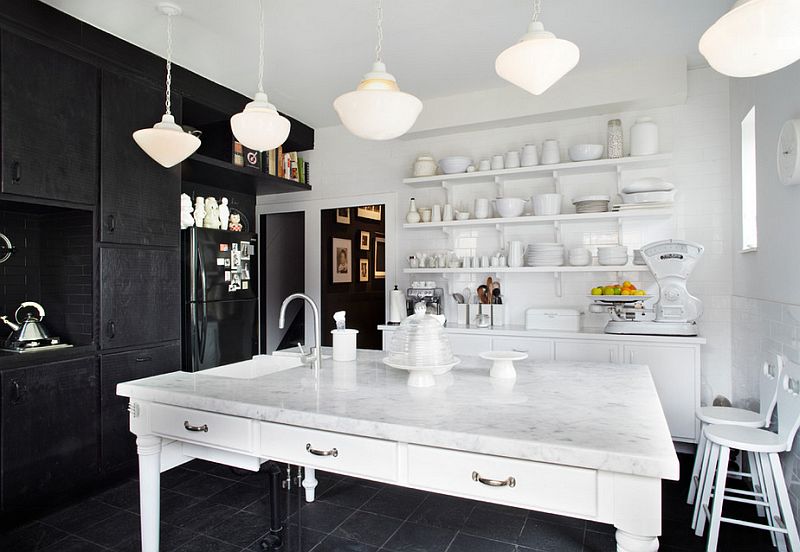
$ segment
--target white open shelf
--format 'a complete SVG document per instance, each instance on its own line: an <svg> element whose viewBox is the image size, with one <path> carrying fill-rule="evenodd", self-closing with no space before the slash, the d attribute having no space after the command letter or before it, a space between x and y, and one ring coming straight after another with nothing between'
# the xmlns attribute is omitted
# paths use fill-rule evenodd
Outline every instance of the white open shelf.
<svg viewBox="0 0 800 552"><path fill-rule="evenodd" d="M405 178L402 183L417 188L428 188L441 187L444 183L455 184L462 184L480 182L489 182L507 179L517 179L529 177L556 177L578 174L585 174L609 172L620 172L624 170L649 168L666 165L672 158L671 152L653 155L637 157L625 157L617 159L601 159L592 161L572 162L497 170L479 171L468 173L446 174L422 177Z"/></svg>
<svg viewBox="0 0 800 552"><path fill-rule="evenodd" d="M468 227L486 227L504 225L523 225L550 224L558 222L582 222L605 221L616 221L624 219L659 218L672 216L672 210L668 208L659 208L657 209L641 209L629 211L585 214L564 214L549 216L527 216L508 218L469 219L461 221L456 221L404 224L403 227L409 229L451 228Z"/></svg>
<svg viewBox="0 0 800 552"><path fill-rule="evenodd" d="M409 274L471 274L532 273L579 273L602 272L645 272L650 271L646 265L638 265L628 264L619 266L602 266L598 265L578 266L550 266L528 267L501 267L457 268L404 268L403 272Z"/></svg>

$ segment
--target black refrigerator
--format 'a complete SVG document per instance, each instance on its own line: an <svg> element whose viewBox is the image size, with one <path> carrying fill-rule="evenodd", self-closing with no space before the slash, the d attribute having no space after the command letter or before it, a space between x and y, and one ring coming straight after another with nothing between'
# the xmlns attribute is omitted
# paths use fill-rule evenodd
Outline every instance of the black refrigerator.
<svg viewBox="0 0 800 552"><path fill-rule="evenodd" d="M182 284L183 306L182 345L182 370L187 371L196 371L250 359L257 351L257 320L258 304L257 287L256 234L192 227L184 232L182 247Z"/></svg>

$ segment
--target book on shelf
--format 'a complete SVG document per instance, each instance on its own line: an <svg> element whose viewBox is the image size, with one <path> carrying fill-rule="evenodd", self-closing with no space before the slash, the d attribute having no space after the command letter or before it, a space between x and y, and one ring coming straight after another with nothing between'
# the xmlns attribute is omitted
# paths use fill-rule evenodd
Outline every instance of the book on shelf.
<svg viewBox="0 0 800 552"><path fill-rule="evenodd" d="M232 146L232 164L238 167L246 167L256 169L260 171L262 170L263 165L261 152L248 148L234 139Z"/></svg>
<svg viewBox="0 0 800 552"><path fill-rule="evenodd" d="M264 152L264 171L271 175L301 183L308 183L308 171L309 165L298 152L284 152L282 146L276 149Z"/></svg>

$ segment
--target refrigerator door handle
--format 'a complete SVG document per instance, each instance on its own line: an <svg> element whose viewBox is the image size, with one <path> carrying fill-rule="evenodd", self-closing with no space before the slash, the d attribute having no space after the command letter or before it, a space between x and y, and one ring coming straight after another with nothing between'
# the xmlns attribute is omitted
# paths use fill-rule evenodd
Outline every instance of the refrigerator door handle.
<svg viewBox="0 0 800 552"><path fill-rule="evenodd" d="M206 345L207 329L208 323L207 310L207 306L205 302L203 302L201 307L202 311L202 318L199 330L199 360L201 364L204 362Z"/></svg>
<svg viewBox="0 0 800 552"><path fill-rule="evenodd" d="M200 278L200 286L201 294L200 301L205 303L207 299L206 278L206 269L201 249L196 246L195 249L197 256L197 267L199 272Z"/></svg>

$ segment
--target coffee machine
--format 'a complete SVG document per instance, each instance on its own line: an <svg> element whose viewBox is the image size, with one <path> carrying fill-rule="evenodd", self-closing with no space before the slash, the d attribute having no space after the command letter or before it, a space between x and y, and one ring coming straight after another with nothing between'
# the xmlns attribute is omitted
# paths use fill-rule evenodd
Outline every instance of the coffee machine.
<svg viewBox="0 0 800 552"><path fill-rule="evenodd" d="M407 289L406 294L406 307L408 316L414 315L414 308L417 303L424 303L426 307L426 314L435 315L444 315L444 306L443 304L444 292L442 288L417 286L413 286Z"/></svg>

